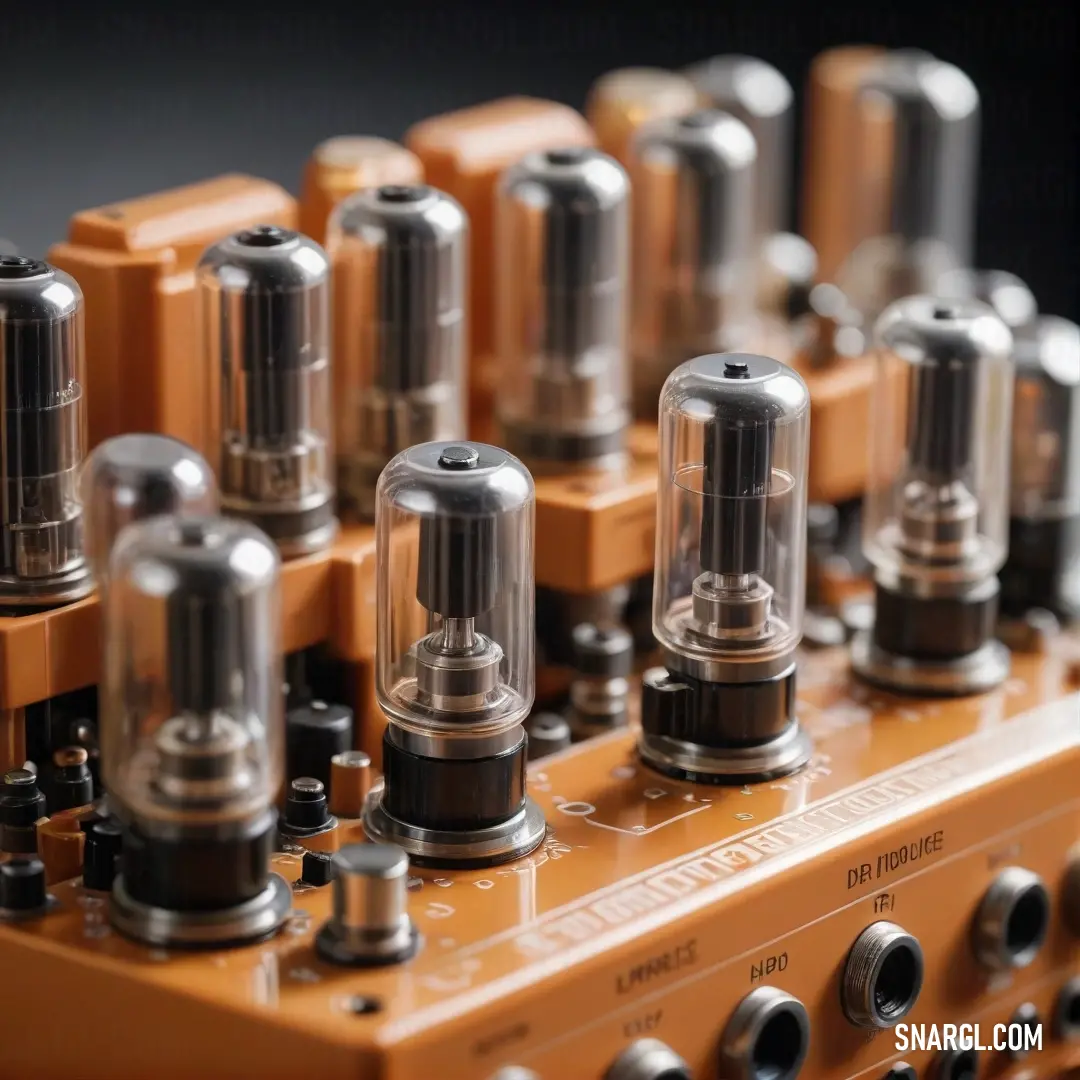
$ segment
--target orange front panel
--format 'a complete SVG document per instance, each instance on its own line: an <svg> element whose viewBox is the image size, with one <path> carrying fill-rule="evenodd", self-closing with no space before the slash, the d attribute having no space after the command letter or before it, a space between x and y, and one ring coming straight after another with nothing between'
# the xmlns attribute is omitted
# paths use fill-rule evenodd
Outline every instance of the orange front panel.
<svg viewBox="0 0 1080 1080"><path fill-rule="evenodd" d="M131 945L106 928L103 906L71 882L55 888L62 910L34 923L0 926L0 965L26 973L22 989L0 1016L0 1031L12 1069L49 1077L68 1069L90 1078L258 1075L269 1080L308 1072L326 1080L488 1080L503 1063L530 1067L544 1080L600 1080L617 1053L642 1034L664 1039L704 1078L712 1077L719 1036L735 1004L752 988L766 982L798 995L810 1014L813 1030L804 1078L879 1077L899 1056L890 1033L873 1038L848 1024L839 1008L838 981L847 950L864 927L885 916L920 938L927 974L911 1023L999 1023L1022 1001L1033 1001L1047 1025L1044 1049L1021 1067L985 1075L1050 1077L1077 1053L1048 1030L1052 996L1080 967L1080 941L1065 925L1063 882L1070 851L1080 838L1080 798L1074 781L1080 761L1080 694L1064 698L1067 663L1057 656L1016 657L1013 679L984 697L949 702L894 699L848 682L843 653L818 653L804 660L800 711L817 744L813 762L795 778L737 789L713 788L664 779L643 768L623 732L580 745L531 767L529 789L548 817L549 835L538 853L505 867L468 872L413 870L409 909L425 939L418 957L396 968L365 971L332 968L316 957L311 936L329 913L329 889L297 891L291 925L269 943L217 954L166 954ZM1043 875L1054 900L1053 922L1045 946L1031 965L1004 978L986 976L970 957L970 927L979 898L1004 865L1020 865ZM94 1053L78 1057L39 1002L61 985L97 1034ZM280 854L275 868L295 881L297 857ZM921 1070L930 1054L920 1051L902 1056ZM358 995L375 1004L362 1016L351 1011ZM988 1056L995 1071L1007 1064L999 1053Z"/></svg>

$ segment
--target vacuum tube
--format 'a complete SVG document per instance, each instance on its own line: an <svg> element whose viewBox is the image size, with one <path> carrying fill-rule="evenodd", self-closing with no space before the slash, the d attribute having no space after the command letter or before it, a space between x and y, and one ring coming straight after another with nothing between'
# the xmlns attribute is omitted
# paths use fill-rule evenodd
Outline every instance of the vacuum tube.
<svg viewBox="0 0 1080 1080"><path fill-rule="evenodd" d="M46 263L12 254L0 254L0 365L4 396L3 413L4 435L0 445L4 490L0 563L0 608L46 608L81 599L93 589L93 580L84 554L83 515L77 483L86 448L83 294L73 278Z"/></svg>
<svg viewBox="0 0 1080 1080"><path fill-rule="evenodd" d="M988 689L1004 680L1009 668L1007 649L994 639L999 593L997 574L1005 559L1008 539L1009 432L1013 395L1013 336L1003 321L985 304L915 295L888 307L874 329L877 375L872 399L870 474L863 522L865 554L874 568L876 613L872 632L857 635L852 647L854 669L867 680L898 690L919 693L964 694Z"/></svg>
<svg viewBox="0 0 1080 1080"><path fill-rule="evenodd" d="M334 407L339 501L347 513L367 522L374 519L376 482L385 464L404 449L425 442L466 437L465 385L466 303L468 260L468 218L453 198L426 185L390 185L362 191L345 199L330 220L328 245L333 253L335 285Z"/></svg>
<svg viewBox="0 0 1080 1080"><path fill-rule="evenodd" d="M288 884L268 869L276 827L275 800L283 780L279 554L270 540L251 524L233 519L158 517L127 527L113 549L104 601L103 774L111 811L123 825L121 869L112 889L111 918L118 931L153 945L220 946L264 937L280 927L292 903Z"/></svg>
<svg viewBox="0 0 1080 1080"><path fill-rule="evenodd" d="M497 352L504 372L496 390L496 411L505 446L529 464L533 471L616 464L623 458L630 419L627 344L629 225L629 180L622 166L605 154L585 147L532 153L504 174L496 195L496 272Z"/></svg>
<svg viewBox="0 0 1080 1080"><path fill-rule="evenodd" d="M284 558L308 554L327 548L337 533L331 472L329 263L322 248L301 234L274 226L259 226L232 235L206 251L196 268L204 342L210 375L211 399L209 405L223 513L252 521L276 542Z"/></svg>
<svg viewBox="0 0 1080 1080"><path fill-rule="evenodd" d="M383 745L384 782L372 788L362 818L370 838L400 845L414 861L436 865L491 865L521 856L539 845L546 831L543 815L525 793L526 736L523 725L534 699L534 591L533 570L534 488L530 472L508 452L481 443L427 443L398 454L379 480L376 524L378 599L376 694L388 722ZM418 543L419 559L402 540L413 535Z"/></svg>
<svg viewBox="0 0 1080 1080"><path fill-rule="evenodd" d="M791 772L807 762L811 746L795 715L795 650L801 638L806 585L807 483L810 394L800 376L777 360L750 354L729 353L703 356L682 364L667 380L660 403L660 466L653 627L666 666L646 672L643 685L641 755L649 765L667 774L700 782L741 783Z"/></svg>

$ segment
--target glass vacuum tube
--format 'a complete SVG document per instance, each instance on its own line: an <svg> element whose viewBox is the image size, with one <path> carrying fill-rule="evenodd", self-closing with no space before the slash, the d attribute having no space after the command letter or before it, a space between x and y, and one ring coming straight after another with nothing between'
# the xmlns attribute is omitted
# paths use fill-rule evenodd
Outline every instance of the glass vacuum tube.
<svg viewBox="0 0 1080 1080"><path fill-rule="evenodd" d="M205 353L211 376L209 410L223 512L255 523L272 538L285 558L321 551L331 543L337 531L331 470L329 264L322 247L301 234L274 226L256 226L228 237L205 252L196 268Z"/></svg>
<svg viewBox="0 0 1080 1080"><path fill-rule="evenodd" d="M891 305L878 320L874 332L877 372L872 400L869 484L864 505L864 552L876 571L876 616L872 642L856 641L856 666L866 678L902 689L964 694L996 684L1008 670L1007 653L992 639L998 600L997 572L1005 560L1008 539L1009 443L1013 394L1013 336L1002 320L985 304L915 295Z"/></svg>
<svg viewBox="0 0 1080 1080"><path fill-rule="evenodd" d="M93 589L93 582L84 554L83 513L78 490L78 476L86 450L85 371L82 292L73 278L47 263L4 253L0 257L0 376L3 380L3 436L0 445L4 490L0 563L0 607L44 608L81 599Z"/></svg>
<svg viewBox="0 0 1080 1080"><path fill-rule="evenodd" d="M805 594L809 393L800 376L777 360L749 354L712 354L683 363L666 381L660 407L660 461L653 627L666 667L645 674L641 752L647 762L665 772L702 781L723 782L792 771L806 762L810 747L794 716L795 649L801 639Z"/></svg>
<svg viewBox="0 0 1080 1080"><path fill-rule="evenodd" d="M632 370L634 413L641 419L655 419L663 381L681 362L710 351L742 347L755 328L755 243L754 222L757 146L747 125L724 112L706 109L682 117L655 121L643 126L634 140L629 171L633 193L632 258Z"/></svg>
<svg viewBox="0 0 1080 1080"><path fill-rule="evenodd" d="M104 579L113 545L122 529L133 522L160 515L204 516L218 512L217 484L209 464L192 448L179 440L163 435L139 433L116 436L98 445L87 458L81 474L80 489L86 524L86 549L96 582L100 584Z"/></svg>
<svg viewBox="0 0 1080 1080"><path fill-rule="evenodd" d="M630 419L627 344L629 225L629 179L616 160L593 149L569 148L531 154L504 173L496 195L496 272L497 353L504 372L496 390L496 412L503 435L501 442L535 469L614 464L622 459Z"/></svg>
<svg viewBox="0 0 1080 1080"><path fill-rule="evenodd" d="M524 778L527 744L523 724L534 699L534 613L533 540L535 500L532 478L526 468L507 452L483 443L428 443L402 452L388 465L379 481L377 510L378 644L376 695L389 722L383 743L384 784L373 789L364 813L368 835L402 845L415 860L488 865L518 856L538 845L544 833L543 815L525 796Z"/></svg>
<svg viewBox="0 0 1080 1080"><path fill-rule="evenodd" d="M872 69L858 96L859 121L869 130L886 132L890 163L884 226L888 232L882 233L880 194L870 185L863 194L868 206L855 208L864 220L857 231L864 237L841 272L839 282L866 320L873 321L891 303L912 294L938 294L944 275L972 264L980 114L979 94L973 82L960 69L917 51L901 51L884 56ZM856 163L856 174L872 174L881 148L869 137L861 144L868 161Z"/></svg>
<svg viewBox="0 0 1080 1080"><path fill-rule="evenodd" d="M1009 551L1002 573L1002 610L1014 617L1038 606L1069 622L1080 618L1080 326L1066 319L1042 315L1017 333L1014 353L1016 362L1011 449Z"/></svg>
<svg viewBox="0 0 1080 1080"><path fill-rule="evenodd" d="M362 191L345 199L330 220L328 245L333 252L335 287L335 405L339 498L346 511L363 520L374 520L377 477L390 459L407 447L431 441L466 437L465 400L466 298L468 263L468 218L453 198L427 185L392 185Z"/></svg>
<svg viewBox="0 0 1080 1080"><path fill-rule="evenodd" d="M114 886L112 915L117 928L139 939L159 943L209 944L264 935L281 923L292 901L287 884L268 872L276 821L275 800L283 780L280 561L275 545L253 525L233 519L166 516L149 519L125 528L112 551L104 600L103 745L102 771L111 809L124 825L122 870Z"/></svg>

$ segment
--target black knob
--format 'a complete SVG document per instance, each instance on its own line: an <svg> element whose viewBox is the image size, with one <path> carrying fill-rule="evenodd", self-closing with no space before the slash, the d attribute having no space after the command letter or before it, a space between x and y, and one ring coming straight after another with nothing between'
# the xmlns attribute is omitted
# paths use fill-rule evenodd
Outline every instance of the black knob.
<svg viewBox="0 0 1080 1080"><path fill-rule="evenodd" d="M0 851L24 854L35 854L37 849L36 834L36 821L46 816L46 801L34 773L25 769L15 769L5 774L3 784L0 788Z"/></svg>
<svg viewBox="0 0 1080 1080"><path fill-rule="evenodd" d="M582 624L574 628L572 634L575 671L586 677L615 678L630 676L633 667L634 644L630 633L621 627L600 627L590 624Z"/></svg>
<svg viewBox="0 0 1080 1080"><path fill-rule="evenodd" d="M530 761L536 760L565 749L571 745L571 733L570 726L564 718L555 713L539 712L529 717L525 724L528 739L527 754Z"/></svg>
<svg viewBox="0 0 1080 1080"><path fill-rule="evenodd" d="M38 785L36 775L28 769L14 769L5 774L3 786L0 790L0 824L16 828L32 827L39 818L46 816L45 798Z"/></svg>
<svg viewBox="0 0 1080 1080"><path fill-rule="evenodd" d="M10 912L26 913L45 908L46 898L45 868L41 860L35 857L18 857L0 865L0 909Z"/></svg>
<svg viewBox="0 0 1080 1080"><path fill-rule="evenodd" d="M120 828L114 821L100 820L95 822L86 830L83 860L83 886L88 889L103 891L111 891L115 877L119 871L119 859L122 847L122 833Z"/></svg>
<svg viewBox="0 0 1080 1080"><path fill-rule="evenodd" d="M302 864L301 881L306 884L317 887L325 886L331 882L333 875L333 852L305 851Z"/></svg>
<svg viewBox="0 0 1080 1080"><path fill-rule="evenodd" d="M353 749L354 713L347 706L316 701L308 705L288 710L286 717L286 756L288 775L294 777L307 777L319 780L326 787L330 785L331 760L335 755Z"/></svg>
<svg viewBox="0 0 1080 1080"><path fill-rule="evenodd" d="M284 813L284 824L288 829L300 831L319 829L323 827L329 822L330 818L324 784L320 780L310 777L300 777L291 782Z"/></svg>
<svg viewBox="0 0 1080 1080"><path fill-rule="evenodd" d="M54 812L88 805L93 799L93 777L88 764L88 751L81 747L70 747L57 751L54 757L54 770L52 780L52 796L50 803Z"/></svg>

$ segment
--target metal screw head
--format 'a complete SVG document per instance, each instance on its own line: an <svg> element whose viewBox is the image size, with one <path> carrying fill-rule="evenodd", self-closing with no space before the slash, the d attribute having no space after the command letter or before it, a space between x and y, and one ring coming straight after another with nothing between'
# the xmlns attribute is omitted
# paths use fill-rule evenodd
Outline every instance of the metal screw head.
<svg viewBox="0 0 1080 1080"><path fill-rule="evenodd" d="M443 449L438 460L439 466L446 469L457 470L469 469L475 467L479 460L479 452L473 447L465 445L452 445Z"/></svg>

